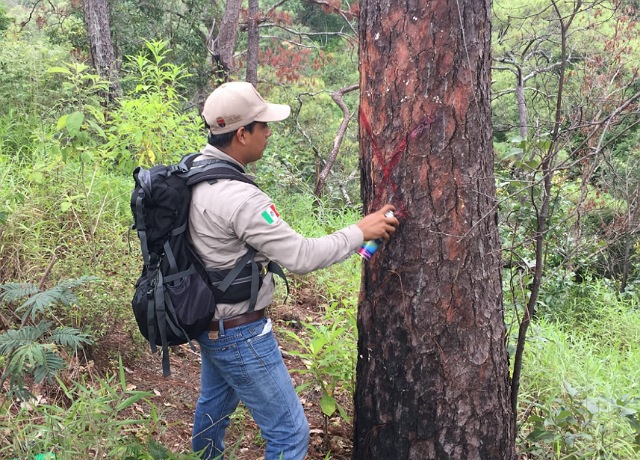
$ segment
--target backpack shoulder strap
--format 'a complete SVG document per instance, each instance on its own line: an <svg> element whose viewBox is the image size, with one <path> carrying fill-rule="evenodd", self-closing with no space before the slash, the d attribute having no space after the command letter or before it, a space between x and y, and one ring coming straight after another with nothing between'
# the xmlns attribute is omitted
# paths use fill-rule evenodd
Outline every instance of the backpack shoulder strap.
<svg viewBox="0 0 640 460"><path fill-rule="evenodd" d="M223 160L212 159L194 162L187 174L187 185L192 186L203 181L214 181L220 179L228 179L241 181L252 185L258 187L254 181L247 177L239 166L230 162Z"/></svg>
<svg viewBox="0 0 640 460"><path fill-rule="evenodd" d="M225 179L236 180L253 185L259 188L257 184L244 174L244 172L238 165L224 160L216 159L206 159L208 160L193 161L187 175L187 185L192 186L203 181L214 181L220 179ZM250 262L252 267L250 302L249 311L254 310L257 301L258 285L258 279L260 275L260 270L255 260L256 250L250 246L248 250L224 279L218 289L224 292L236 278L241 270ZM265 268L281 277L284 281L286 285L287 297L289 294L289 285L283 269L276 263L271 260Z"/></svg>

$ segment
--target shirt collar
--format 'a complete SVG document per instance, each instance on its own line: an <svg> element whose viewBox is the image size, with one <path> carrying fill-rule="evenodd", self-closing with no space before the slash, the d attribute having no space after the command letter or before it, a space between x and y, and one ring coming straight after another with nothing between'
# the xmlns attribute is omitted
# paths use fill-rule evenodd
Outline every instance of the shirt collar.
<svg viewBox="0 0 640 460"><path fill-rule="evenodd" d="M200 152L203 156L209 158L213 158L228 161L234 163L241 167L243 171L247 172L246 171L245 167L239 162L232 157L225 153L219 149L209 144L207 144Z"/></svg>
<svg viewBox="0 0 640 460"><path fill-rule="evenodd" d="M199 152L206 158L213 158L228 161L235 164L239 166L247 177L255 181L256 177L253 175L246 172L246 168L239 162L232 157L225 153L219 149L209 144L205 144L207 145Z"/></svg>

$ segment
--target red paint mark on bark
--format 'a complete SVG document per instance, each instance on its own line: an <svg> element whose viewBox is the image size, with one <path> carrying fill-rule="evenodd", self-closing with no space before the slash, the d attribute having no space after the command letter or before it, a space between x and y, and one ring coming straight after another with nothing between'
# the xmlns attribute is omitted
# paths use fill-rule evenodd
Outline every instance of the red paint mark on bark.
<svg viewBox="0 0 640 460"><path fill-rule="evenodd" d="M375 163L382 168L382 184L387 185L391 191L393 196L397 196L398 184L390 178L391 174L400 161L407 148L408 140L413 140L420 136L435 120L434 115L429 115L423 120L410 130L400 143L393 149L387 160L381 151L376 140L369 122L361 106L360 113L360 122L370 140L373 152L373 158ZM396 207L396 216L402 218L408 215L403 203L394 203ZM373 198L373 208L379 208L383 198L379 191Z"/></svg>

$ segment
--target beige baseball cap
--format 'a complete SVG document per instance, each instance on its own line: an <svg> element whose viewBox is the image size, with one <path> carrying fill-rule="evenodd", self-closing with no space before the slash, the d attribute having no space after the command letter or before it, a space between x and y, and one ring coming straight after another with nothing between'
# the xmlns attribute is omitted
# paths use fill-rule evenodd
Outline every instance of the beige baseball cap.
<svg viewBox="0 0 640 460"><path fill-rule="evenodd" d="M202 115L209 127L212 134L222 134L234 131L255 121L262 122L272 122L284 120L291 114L289 105L268 103L260 95L250 82L229 82L221 85L210 94L205 102Z"/></svg>

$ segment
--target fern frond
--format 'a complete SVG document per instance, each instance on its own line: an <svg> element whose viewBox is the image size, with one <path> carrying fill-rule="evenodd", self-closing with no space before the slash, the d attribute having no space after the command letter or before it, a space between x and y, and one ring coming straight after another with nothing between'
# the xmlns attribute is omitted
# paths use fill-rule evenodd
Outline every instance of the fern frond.
<svg viewBox="0 0 640 460"><path fill-rule="evenodd" d="M51 341L56 344L74 349L74 350L80 348L85 344L89 344L93 343L89 335L84 333L78 329L70 327L59 327L51 332Z"/></svg>
<svg viewBox="0 0 640 460"><path fill-rule="evenodd" d="M1 334L0 335L0 355L9 355L19 348L36 342L50 330L51 322L44 321L34 326L26 326L18 330L9 330Z"/></svg>
<svg viewBox="0 0 640 460"><path fill-rule="evenodd" d="M86 283L98 280L98 278L93 276L83 276L76 279L64 280L60 282L55 286L43 292L35 292L21 305L16 310L16 312L24 312L22 319L23 324L29 316L33 321L38 314L44 313L45 309L51 306L58 304L65 306L69 306L77 302L77 298L71 289Z"/></svg>
<svg viewBox="0 0 640 460"><path fill-rule="evenodd" d="M22 298L31 296L39 292L38 286L34 284L28 283L8 283L4 284L0 284L0 302L7 302L7 303L22 299Z"/></svg>
<svg viewBox="0 0 640 460"><path fill-rule="evenodd" d="M38 314L43 314L46 308L59 303L65 305L69 305L77 301L77 297L69 290L56 285L55 287L43 292L36 293L16 309L16 312L26 311L25 312L22 318L23 323L29 315L33 321Z"/></svg>
<svg viewBox="0 0 640 460"><path fill-rule="evenodd" d="M94 282L100 281L100 277L92 276L85 275L87 276L82 276L76 279L62 280L64 281L59 282L57 286L59 286L69 290L71 290L79 286L87 284Z"/></svg>
<svg viewBox="0 0 640 460"><path fill-rule="evenodd" d="M35 342L31 342L16 348L7 363L7 372L11 374L22 374L29 371L39 364L43 363L45 359L45 353L46 349L42 344Z"/></svg>
<svg viewBox="0 0 640 460"><path fill-rule="evenodd" d="M35 366L34 365L33 372L34 378L36 383L41 383L46 379L50 380L57 372L65 367L65 362L58 354L45 348L42 361Z"/></svg>

